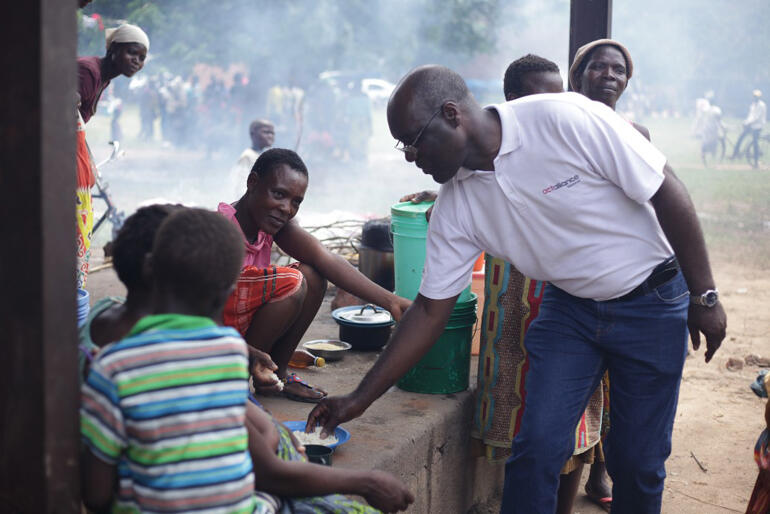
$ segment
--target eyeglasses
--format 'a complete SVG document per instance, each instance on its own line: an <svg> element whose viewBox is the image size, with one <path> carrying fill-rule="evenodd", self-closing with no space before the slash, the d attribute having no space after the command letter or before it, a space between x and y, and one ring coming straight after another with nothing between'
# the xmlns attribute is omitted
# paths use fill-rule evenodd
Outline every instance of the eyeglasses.
<svg viewBox="0 0 770 514"><path fill-rule="evenodd" d="M396 142L395 148L403 152L413 160L415 160L418 151L417 146L420 139L424 132L439 113L441 113L443 109L443 103L434 113L427 122L421 129L411 144L406 145L401 141Z"/></svg>

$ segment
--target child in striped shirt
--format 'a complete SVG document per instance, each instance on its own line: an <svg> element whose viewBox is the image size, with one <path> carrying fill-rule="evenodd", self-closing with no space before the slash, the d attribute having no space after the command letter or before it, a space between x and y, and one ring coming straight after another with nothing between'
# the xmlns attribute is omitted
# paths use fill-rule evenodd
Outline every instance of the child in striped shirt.
<svg viewBox="0 0 770 514"><path fill-rule="evenodd" d="M123 340L106 346L95 359L82 389L81 430L85 446L82 462L84 503L95 512L111 509L116 512L266 512L269 507L254 495L254 478L245 424L248 389L247 348L235 329L217 326L213 319L218 319L239 272L244 253L239 234L230 222L215 213L196 209L183 209L170 215L159 229L146 267L153 279L152 314L141 319Z"/></svg>

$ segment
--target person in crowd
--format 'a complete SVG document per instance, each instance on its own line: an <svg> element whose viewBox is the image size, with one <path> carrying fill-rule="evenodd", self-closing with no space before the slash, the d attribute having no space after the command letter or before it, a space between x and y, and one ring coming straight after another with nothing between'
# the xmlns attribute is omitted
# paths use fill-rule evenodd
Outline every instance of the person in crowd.
<svg viewBox="0 0 770 514"><path fill-rule="evenodd" d="M145 262L153 281L151 314L141 318L124 339L103 348L95 359L82 389L81 432L85 444L81 465L83 502L91 510L187 512L204 509L233 512L268 512L269 505L255 495L252 462L249 452L246 413L248 390L247 347L235 331L215 324L237 277L244 252L238 230L216 213L199 209L183 209L168 216L157 232L151 254Z"/></svg>
<svg viewBox="0 0 770 514"><path fill-rule="evenodd" d="M696 138L701 139L701 158L704 166L709 166L709 159L713 160L717 159L721 160L724 156L725 150L725 142L726 128L722 121L722 111L718 106L713 103L713 91L708 90L703 97L696 100L696 114L694 122L694 130Z"/></svg>
<svg viewBox="0 0 770 514"><path fill-rule="evenodd" d="M77 179L76 202L77 238L77 288L85 289L88 271L93 223L93 211L90 192L95 182L94 162L87 145L85 135L85 126L96 111L101 94L114 78L120 75L130 77L142 69L149 49L149 39L141 28L130 24L123 24L116 28L105 30L107 54L103 57L93 56L78 58L78 91L77 98L78 114L77 137Z"/></svg>
<svg viewBox="0 0 770 514"><path fill-rule="evenodd" d="M234 195L240 194L249 174L261 152L273 146L275 139L275 126L271 121L264 119L256 119L250 123L249 130L249 134L251 142L251 146L245 149L240 155L236 164L232 169L230 175L231 190Z"/></svg>
<svg viewBox="0 0 770 514"><path fill-rule="evenodd" d="M485 279L489 293L484 306L479 365L477 406L474 412L473 435L484 441L486 457L493 463L510 457L512 440L518 430L525 404L524 376L528 367L524 339L526 330L539 311L545 283L527 278L508 262L488 254L486 258ZM608 509L611 503L611 492L604 479L603 456L596 458L601 432L604 407L604 389L600 386L592 396L588 406L576 429L574 454L562 468L556 514L572 512L584 464L592 464L592 472L586 486L603 508ZM557 64L531 53L512 62L505 71L503 85L505 99L509 101L533 94L563 92L563 83ZM425 191L400 199L417 201L436 200L436 192Z"/></svg>
<svg viewBox="0 0 770 514"><path fill-rule="evenodd" d="M234 204L220 203L217 210L240 229L246 254L235 291L229 298L224 311L224 323L237 329L251 346L269 353L278 367L276 374L284 382L283 395L298 401L316 402L325 396L325 392L309 385L296 375L287 373L287 365L296 347L318 311L325 293L327 280L369 302L385 308L398 320L411 302L395 295L372 282L341 257L330 252L313 236L301 228L294 219L303 200L308 186L308 171L302 159L292 150L274 148L264 152L259 156L246 181L247 191ZM273 242L298 263L288 267L271 266L270 259Z"/></svg>
<svg viewBox="0 0 770 514"><path fill-rule="evenodd" d="M508 513L552 513L556 508L560 469L574 449L574 428L607 369L610 375L611 428L607 440L607 467L613 482L613 510L620 512L659 512L688 331L697 350L703 333L706 337L706 362L710 361L725 337L726 317L719 300L700 226L687 190L674 174L663 155L626 121L599 103L575 93L539 95L481 109L458 73L440 66L423 66L413 70L400 81L389 101L387 113L391 135L401 142L405 157L442 185L429 225L425 268L419 295L401 320L385 351L352 394L322 400L308 416L308 429L320 424L327 435L336 425L359 415L422 357L442 333L459 293L468 285L474 261L482 250L506 259L526 276L547 282L539 314L527 331L525 343L528 353L527 404L506 470L502 511Z"/></svg>
<svg viewBox="0 0 770 514"><path fill-rule="evenodd" d="M747 116L743 123L743 130L736 143L731 157L734 161L739 155L742 142L747 135L751 135L752 139L750 144L752 149L748 151L753 152L752 166L756 168L758 166L759 150L758 142L760 133L766 123L767 111L765 102L761 99L762 93L759 89L755 89L752 93L753 99Z"/></svg>

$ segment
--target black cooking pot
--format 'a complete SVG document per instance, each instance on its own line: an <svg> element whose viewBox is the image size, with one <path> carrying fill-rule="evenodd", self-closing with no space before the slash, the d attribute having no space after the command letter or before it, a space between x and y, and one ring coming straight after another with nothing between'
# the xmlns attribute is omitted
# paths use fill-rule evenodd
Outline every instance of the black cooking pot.
<svg viewBox="0 0 770 514"><path fill-rule="evenodd" d="M340 327L339 339L350 344L353 350L366 351L379 350L387 343L391 332L391 328L395 323L389 312L372 304L352 306L335 309L331 314Z"/></svg>

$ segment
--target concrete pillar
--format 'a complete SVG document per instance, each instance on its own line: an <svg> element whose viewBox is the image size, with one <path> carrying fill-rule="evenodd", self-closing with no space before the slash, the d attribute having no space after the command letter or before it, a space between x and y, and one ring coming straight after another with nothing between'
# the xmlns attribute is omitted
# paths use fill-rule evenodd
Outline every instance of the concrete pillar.
<svg viewBox="0 0 770 514"><path fill-rule="evenodd" d="M579 47L593 40L611 37L612 5L612 0L571 0L569 52L568 61L570 65Z"/></svg>
<svg viewBox="0 0 770 514"><path fill-rule="evenodd" d="M0 372L0 512L79 512L78 447L79 443L75 276L75 145L76 35L75 0L27 0L7 5L0 20L0 45L3 49L4 76L0 83L0 186L2 192L0 234L0 344L2 358Z"/></svg>

